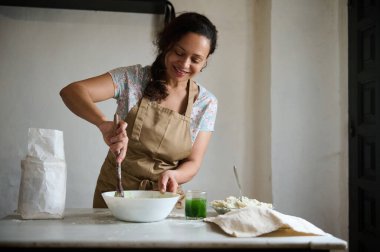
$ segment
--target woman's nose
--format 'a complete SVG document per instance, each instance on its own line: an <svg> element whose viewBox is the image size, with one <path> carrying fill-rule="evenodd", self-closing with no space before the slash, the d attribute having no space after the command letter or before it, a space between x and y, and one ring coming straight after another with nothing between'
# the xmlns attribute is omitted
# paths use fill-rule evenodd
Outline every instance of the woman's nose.
<svg viewBox="0 0 380 252"><path fill-rule="evenodd" d="M191 60L189 57L184 57L181 61L181 66L184 68L188 68L190 66Z"/></svg>

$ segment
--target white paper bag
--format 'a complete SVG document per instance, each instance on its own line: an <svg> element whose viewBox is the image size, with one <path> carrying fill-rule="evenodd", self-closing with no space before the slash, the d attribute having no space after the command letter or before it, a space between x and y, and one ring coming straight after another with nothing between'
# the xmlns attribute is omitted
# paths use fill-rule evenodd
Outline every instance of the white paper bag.
<svg viewBox="0 0 380 252"><path fill-rule="evenodd" d="M28 137L28 151L27 155L38 159L42 161L53 161L60 160L65 161L64 151L63 136L63 132L58 130L47 129L33 128L29 128Z"/></svg>
<svg viewBox="0 0 380 252"><path fill-rule="evenodd" d="M22 171L21 176L19 195L18 209L23 219L50 219L63 218L64 214L66 194L66 182L67 176L66 165L64 157L63 135L61 131L48 129L40 129L30 128L28 136L28 153L26 159L21 161L21 167Z"/></svg>

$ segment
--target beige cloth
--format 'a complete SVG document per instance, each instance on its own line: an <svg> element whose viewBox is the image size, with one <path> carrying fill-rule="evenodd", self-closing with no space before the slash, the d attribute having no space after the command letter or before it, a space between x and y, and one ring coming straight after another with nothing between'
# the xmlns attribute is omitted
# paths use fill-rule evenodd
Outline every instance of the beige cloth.
<svg viewBox="0 0 380 252"><path fill-rule="evenodd" d="M302 235L329 235L309 222L301 218L283 214L277 211L265 207L253 206L231 211L223 215L219 215L215 217L209 217L204 219L204 221L217 224L223 231L232 236L239 237L254 237L269 234L271 234L266 236L280 236L275 232L279 232L285 236Z"/></svg>

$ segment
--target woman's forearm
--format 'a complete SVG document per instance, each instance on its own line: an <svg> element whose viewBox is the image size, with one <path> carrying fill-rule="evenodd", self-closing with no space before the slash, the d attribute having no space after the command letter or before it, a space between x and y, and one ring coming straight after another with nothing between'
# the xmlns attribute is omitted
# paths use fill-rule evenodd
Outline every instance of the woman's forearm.
<svg viewBox="0 0 380 252"><path fill-rule="evenodd" d="M92 99L88 91L79 83L71 83L60 91L60 95L63 101L68 108L75 114L80 117L97 126L99 126L103 122L107 120L105 116L96 105Z"/></svg>
<svg viewBox="0 0 380 252"><path fill-rule="evenodd" d="M187 182L191 180L198 172L200 168L202 161L207 149L208 144L211 138L212 132L200 131L194 143L192 148L192 152L189 157L181 161L180 165L178 167L175 171L175 177L178 184L182 184Z"/></svg>
<svg viewBox="0 0 380 252"><path fill-rule="evenodd" d="M60 91L60 96L67 107L75 114L80 117L97 126L103 136L105 143L109 146L111 151L117 156L117 162L121 163L125 156L127 149L128 138L126 134L126 129L127 125L124 121L120 120L116 129L113 121L107 121L107 119L101 111L96 105L96 102L104 101L113 97L114 95L114 86L113 81L110 75L107 73L102 75L81 81L75 82L68 85Z"/></svg>
<svg viewBox="0 0 380 252"><path fill-rule="evenodd" d="M178 184L183 184L190 181L197 173L200 167L200 162L198 162L194 160L187 160L180 164L180 165L175 171L175 176Z"/></svg>
<svg viewBox="0 0 380 252"><path fill-rule="evenodd" d="M111 75L108 73L106 73L101 75L87 79L75 82L68 85L59 92L65 104L73 113L82 118L97 126L97 127L108 119L105 116L96 105L96 102L104 101L113 97L114 95L114 89L115 87Z"/></svg>

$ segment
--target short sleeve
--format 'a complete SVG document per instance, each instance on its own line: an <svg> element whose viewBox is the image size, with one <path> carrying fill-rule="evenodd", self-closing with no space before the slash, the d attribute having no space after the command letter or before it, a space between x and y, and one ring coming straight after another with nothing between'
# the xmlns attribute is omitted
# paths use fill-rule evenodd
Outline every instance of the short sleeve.
<svg viewBox="0 0 380 252"><path fill-rule="evenodd" d="M214 131L217 113L217 109L218 105L217 98L210 92L203 87L199 85L200 89L199 95L196 101L193 106L192 116L191 121L191 129L192 141L194 142L199 131Z"/></svg>
<svg viewBox="0 0 380 252"><path fill-rule="evenodd" d="M199 129L201 131L214 131L215 121L216 121L217 109L217 100L215 96L214 96L209 99L206 106L205 107L204 113L202 117L200 122Z"/></svg>
<svg viewBox="0 0 380 252"><path fill-rule="evenodd" d="M139 65L135 65L124 67L120 67L109 71L115 85L115 89L114 98L117 99L120 97L123 92L127 92L131 88L136 88L140 89L145 88L147 78L150 73L150 66L143 67Z"/></svg>
<svg viewBox="0 0 380 252"><path fill-rule="evenodd" d="M131 65L133 66L122 67L116 68L109 71L115 85L115 90L114 97L117 101L118 105L117 109L117 113L123 118L125 118L130 109L135 105L142 96L145 88L150 78L150 66L143 67L140 65Z"/></svg>

